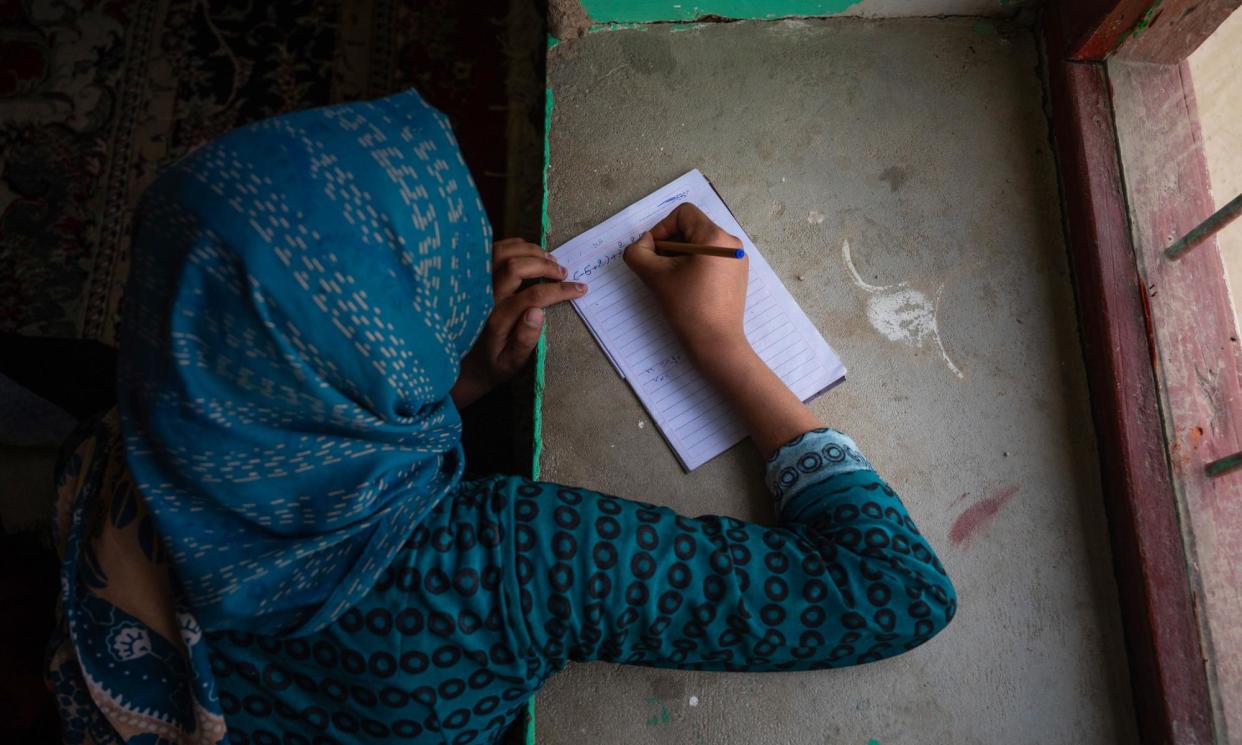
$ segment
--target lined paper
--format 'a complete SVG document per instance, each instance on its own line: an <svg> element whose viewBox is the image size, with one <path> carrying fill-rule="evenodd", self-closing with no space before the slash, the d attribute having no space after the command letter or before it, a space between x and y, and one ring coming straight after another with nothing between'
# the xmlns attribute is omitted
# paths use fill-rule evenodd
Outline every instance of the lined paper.
<svg viewBox="0 0 1242 745"><path fill-rule="evenodd" d="M618 372L629 383L686 471L692 471L746 437L745 428L724 400L695 369L659 309L655 297L623 262L622 250L684 202L693 203L725 231L740 238L749 257L749 276L744 323L745 333L755 351L803 402L843 379L846 372L839 359L778 278L704 176L696 168L551 252L568 271L568 279L589 284L589 293L571 303Z"/></svg>

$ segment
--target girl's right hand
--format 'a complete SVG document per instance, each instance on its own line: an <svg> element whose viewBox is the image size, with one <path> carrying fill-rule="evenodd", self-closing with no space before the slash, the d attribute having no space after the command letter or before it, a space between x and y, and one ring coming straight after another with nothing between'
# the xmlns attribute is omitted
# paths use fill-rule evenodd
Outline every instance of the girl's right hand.
<svg viewBox="0 0 1242 745"><path fill-rule="evenodd" d="M742 242L722 230L694 205L683 204L624 251L625 262L655 293L668 320L702 374L733 407L765 459L796 436L823 425L751 348L744 332L743 323L748 282L748 260L695 255L661 256L654 249L653 240L674 240L740 249Z"/></svg>
<svg viewBox="0 0 1242 745"><path fill-rule="evenodd" d="M660 255L655 249L653 240L670 240L733 248L742 247L739 239L725 232L694 205L686 203L679 206L624 251L624 261L655 294L668 321L692 357L701 364L723 353L750 348L742 329L748 278L748 258L737 259L695 255Z"/></svg>

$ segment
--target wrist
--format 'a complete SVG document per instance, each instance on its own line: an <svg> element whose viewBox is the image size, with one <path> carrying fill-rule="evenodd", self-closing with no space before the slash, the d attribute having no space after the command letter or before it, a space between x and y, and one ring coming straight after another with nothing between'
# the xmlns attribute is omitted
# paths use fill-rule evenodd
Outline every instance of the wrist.
<svg viewBox="0 0 1242 745"><path fill-rule="evenodd" d="M693 362L703 375L711 380L716 381L725 376L744 374L755 366L764 364L742 333L710 336L700 336L685 345Z"/></svg>

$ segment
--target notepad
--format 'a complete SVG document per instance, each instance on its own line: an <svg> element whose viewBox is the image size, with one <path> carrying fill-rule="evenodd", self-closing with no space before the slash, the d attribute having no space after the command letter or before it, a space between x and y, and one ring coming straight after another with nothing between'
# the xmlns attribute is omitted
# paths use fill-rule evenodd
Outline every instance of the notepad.
<svg viewBox="0 0 1242 745"><path fill-rule="evenodd" d="M841 381L846 374L840 360L790 294L705 177L696 168L552 251L552 256L568 270L568 279L589 284L589 293L571 303L622 378L627 381L686 471L693 471L746 437L746 429L727 403L696 370L660 311L655 296L623 262L622 250L682 203L693 203L724 230L740 239L750 259L744 326L746 336L760 357L803 402Z"/></svg>

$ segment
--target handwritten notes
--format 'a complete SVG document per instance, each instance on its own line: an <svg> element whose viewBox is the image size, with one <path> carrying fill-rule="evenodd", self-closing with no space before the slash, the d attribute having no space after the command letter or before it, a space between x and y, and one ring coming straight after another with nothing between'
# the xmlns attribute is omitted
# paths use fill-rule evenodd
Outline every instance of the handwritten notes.
<svg viewBox="0 0 1242 745"><path fill-rule="evenodd" d="M629 383L687 472L695 469L743 439L747 433L724 399L698 374L661 313L653 295L625 265L621 255L626 247L682 203L693 203L726 231L740 238L751 262L744 323L746 335L755 351L801 400L806 400L843 379L846 372L839 359L794 300L704 176L695 169L551 252L568 271L570 280L588 283L590 292L572 304L621 376Z"/></svg>

